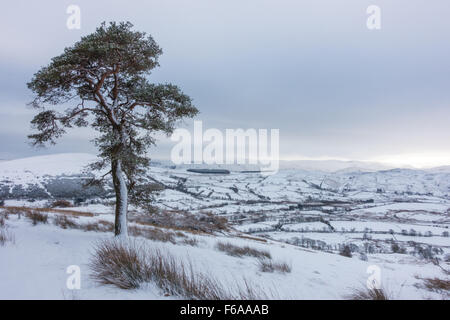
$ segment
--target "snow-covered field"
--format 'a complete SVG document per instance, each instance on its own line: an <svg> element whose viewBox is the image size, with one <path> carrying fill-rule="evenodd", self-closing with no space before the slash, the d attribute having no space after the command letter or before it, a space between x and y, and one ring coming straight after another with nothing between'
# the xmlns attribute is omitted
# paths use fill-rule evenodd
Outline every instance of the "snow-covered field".
<svg viewBox="0 0 450 320"><path fill-rule="evenodd" d="M214 276L224 283L232 285L237 282L245 280L258 286L261 291L274 293L274 298L285 299L342 299L365 284L368 276L367 269L370 265L377 265L382 269L382 281L395 298L408 299L440 298L439 294L416 288L420 281L416 277L442 277L442 272L431 264L411 256L395 254L387 255L378 254L369 257L369 261L362 261L356 258L347 258L339 255L304 249L274 241L263 242L240 238L232 234L215 236L195 235L199 245L194 247L188 245L156 242L140 238L136 241L146 242L149 247L156 247L185 259L191 259L198 269ZM50 224L33 226L28 220L10 216L8 221L9 229L15 236L14 243L10 243L0 248L0 299L172 299L177 297L165 296L165 293L151 284L137 290L123 290L108 286L100 286L90 278L89 260L95 243L103 239L113 238L111 234L58 228ZM292 271L286 274L261 272L258 268L256 259L231 257L215 249L215 244L219 241L224 241L239 245L247 245L255 248L268 250L276 261L284 261L291 265ZM66 271L71 264L81 267L81 290L69 290L66 286L68 275Z"/></svg>
<svg viewBox="0 0 450 320"><path fill-rule="evenodd" d="M173 167L160 162L150 168L149 173L153 179L164 185L165 189L156 198L154 205L159 211L173 214L187 212L196 215L208 213L227 218L232 227L231 231L212 234L194 234L184 231L186 237L197 239L197 245L189 245L179 239L173 243L137 238L149 247L157 247L178 257L191 260L197 269L212 275L226 285L248 281L258 286L261 291L274 293L274 299L344 299L356 289L366 286L368 266L380 267L382 285L396 299L447 299L449 293L432 291L423 287L421 278L438 278L447 280L450 260L450 170L446 168L427 170L398 169L379 171L356 169L346 169L334 172L286 168L271 176L240 172L239 167L233 167L230 175L205 175L187 172L185 167ZM28 219L10 214L6 221L7 229L15 238L0 247L0 299L104 299L172 299L180 297L169 296L152 284L133 291L99 285L91 279L88 263L94 246L99 240L112 238L112 233L59 228L51 223L33 226ZM56 197L78 202L76 207L47 212L51 221L64 210L93 214L74 218L81 224L113 221L113 208L107 191L88 194L75 187L86 175L82 168L96 158L90 155L64 154L0 162L0 198L6 207L26 207L45 208ZM275 261L287 262L293 271L286 273L270 273L259 271L257 258L229 256L216 248L217 242L230 242L234 244L268 250ZM66 286L66 268L71 265L80 265L82 278L81 290L68 290ZM57 196L63 187L77 191L76 197ZM339 254L346 246L350 249L352 257L344 257ZM150 215L139 211L140 215Z"/></svg>

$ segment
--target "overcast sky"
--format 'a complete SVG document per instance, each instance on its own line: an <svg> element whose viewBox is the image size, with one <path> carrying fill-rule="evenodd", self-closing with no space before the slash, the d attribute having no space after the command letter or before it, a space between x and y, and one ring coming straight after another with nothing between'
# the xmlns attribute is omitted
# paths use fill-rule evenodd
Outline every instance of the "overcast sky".
<svg viewBox="0 0 450 320"><path fill-rule="evenodd" d="M197 118L207 128L280 128L281 157L285 159L326 158L387 161L417 165L450 165L450 2L446 0L339 0L269 0L205 0L175 1L171 0L123 1L102 0L90 1L26 1L16 0L1 3L0 12L0 158L9 159L45 153L68 152L96 152L89 142L92 133L85 130L71 132L59 145L43 150L35 150L27 145L26 135L30 133L29 123L34 111L25 107L32 97L25 85L36 71L84 35L93 32L102 21L131 21L137 30L149 32L163 49L160 66L150 78L156 82L171 82L178 85L191 96L201 113ZM81 9L81 30L69 30L66 26L67 6L76 3ZM373 3L381 8L381 30L368 30L366 8ZM168 158L171 144L163 138L158 149L153 150L154 158Z"/></svg>

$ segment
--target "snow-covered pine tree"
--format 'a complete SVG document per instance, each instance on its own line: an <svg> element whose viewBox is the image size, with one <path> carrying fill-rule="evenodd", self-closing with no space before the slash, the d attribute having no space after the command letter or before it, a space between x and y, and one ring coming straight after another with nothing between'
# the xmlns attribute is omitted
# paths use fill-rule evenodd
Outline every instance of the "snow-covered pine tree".
<svg viewBox="0 0 450 320"><path fill-rule="evenodd" d="M29 136L34 145L55 144L57 139L65 133L67 128L91 126L101 134L94 141L99 150L100 160L92 165L92 169L103 170L107 167L112 177L116 198L115 236L127 236L127 215L129 194L133 192L139 183L139 177L150 162L146 154L147 148L155 143L153 134L158 131L169 134L173 131L177 121L185 117L192 117L199 112L192 104L191 98L183 93L177 86L170 84L152 84L146 78L155 67L159 66L158 59L162 51L152 37L142 32L133 31L133 25L128 22L116 23L102 24L95 32L82 38L71 47L65 49L63 54L53 58L49 65L39 70L28 85L35 95L31 105L40 111L31 122L33 127L38 132Z"/></svg>

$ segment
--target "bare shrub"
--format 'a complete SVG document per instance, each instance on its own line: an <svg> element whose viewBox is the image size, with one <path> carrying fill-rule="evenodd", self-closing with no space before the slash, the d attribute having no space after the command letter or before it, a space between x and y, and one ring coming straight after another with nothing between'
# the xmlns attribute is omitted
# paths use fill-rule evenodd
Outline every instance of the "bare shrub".
<svg viewBox="0 0 450 320"><path fill-rule="evenodd" d="M86 212L70 210L64 209L66 210L51 208L39 208L17 207L13 207L9 206L4 209L10 214L16 214L20 216L21 214L25 214L33 211L43 213L56 213L73 216L77 217L80 216L88 217L92 217L95 215L94 214L90 212Z"/></svg>
<svg viewBox="0 0 450 320"><path fill-rule="evenodd" d="M406 249L404 247L400 247L397 243L393 242L391 245L391 250L393 253L397 253L404 254L406 253Z"/></svg>
<svg viewBox="0 0 450 320"><path fill-rule="evenodd" d="M390 294L384 289L382 288L378 289L374 288L368 289L370 288L364 288L362 289L356 289L352 294L347 297L350 300L391 300Z"/></svg>
<svg viewBox="0 0 450 320"><path fill-rule="evenodd" d="M52 208L69 208L73 207L72 203L66 200L56 200L49 206Z"/></svg>
<svg viewBox="0 0 450 320"><path fill-rule="evenodd" d="M291 266L285 262L275 262L271 260L267 259L259 259L258 262L259 270L262 272L267 272L271 273L275 272L286 273L290 273L292 270Z"/></svg>
<svg viewBox="0 0 450 320"><path fill-rule="evenodd" d="M205 300L247 299L267 298L264 294L260 294L250 285L246 283L246 288L239 287L235 295L231 294L229 290L225 289L221 283L211 276L195 271L192 263L177 259L171 255L155 249L149 250L142 246L137 245L136 242L129 243L117 240L100 242L96 247L90 263L93 279L102 284L113 285L123 289L131 289L138 288L144 283L153 282L167 294L180 296L188 299Z"/></svg>
<svg viewBox="0 0 450 320"><path fill-rule="evenodd" d="M342 256L351 258L352 256L352 254L350 246L346 245L345 245L341 247L339 254Z"/></svg>
<svg viewBox="0 0 450 320"><path fill-rule="evenodd" d="M33 210L26 212L26 217L32 221L33 226L37 226L36 225L41 223L43 224L47 224L48 222L48 216L47 214L43 214L37 211Z"/></svg>
<svg viewBox="0 0 450 320"><path fill-rule="evenodd" d="M68 216L63 215L59 215L55 217L54 222L55 225L62 228L62 229L66 229L70 228L71 229L75 229L80 228L80 225L76 223L73 219L66 217Z"/></svg>
<svg viewBox="0 0 450 320"><path fill-rule="evenodd" d="M216 244L216 248L220 251L224 252L228 255L237 257L248 256L254 257L257 258L262 258L271 259L271 253L265 250L260 250L246 246L240 246L234 245L230 243L219 242Z"/></svg>

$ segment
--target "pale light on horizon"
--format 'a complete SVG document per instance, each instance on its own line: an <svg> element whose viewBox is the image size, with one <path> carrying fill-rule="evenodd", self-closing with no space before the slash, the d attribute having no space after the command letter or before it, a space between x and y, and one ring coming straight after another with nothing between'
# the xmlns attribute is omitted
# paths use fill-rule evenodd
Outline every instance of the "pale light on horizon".
<svg viewBox="0 0 450 320"><path fill-rule="evenodd" d="M386 155L378 156L367 159L357 159L325 156L321 157L307 157L303 156L287 157L281 157L280 161L344 161L348 162L352 161L383 164L387 166L398 167L402 168L405 167L421 169L437 167L450 165L450 152L424 152L422 153L407 153Z"/></svg>
<svg viewBox="0 0 450 320"><path fill-rule="evenodd" d="M443 152L437 153L408 153L393 155L387 155L373 158L369 161L373 161L382 163L401 167L410 166L417 168L429 168L450 165L450 152L447 153Z"/></svg>

